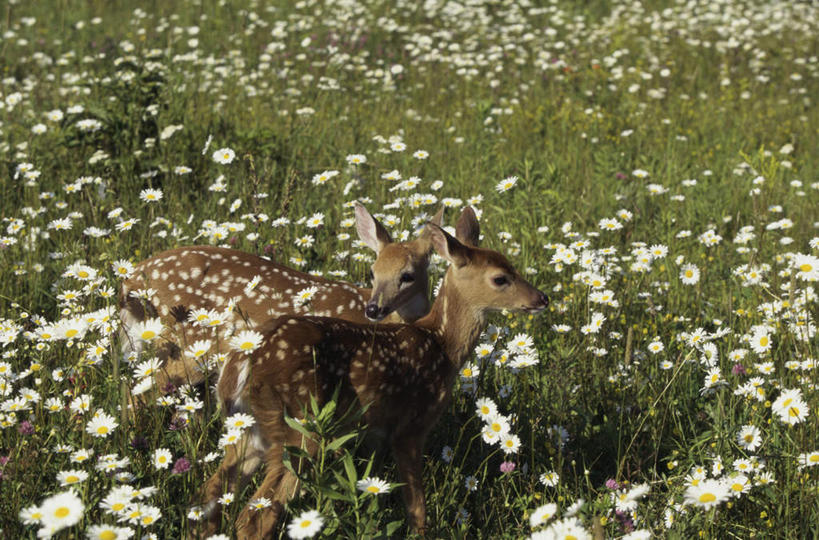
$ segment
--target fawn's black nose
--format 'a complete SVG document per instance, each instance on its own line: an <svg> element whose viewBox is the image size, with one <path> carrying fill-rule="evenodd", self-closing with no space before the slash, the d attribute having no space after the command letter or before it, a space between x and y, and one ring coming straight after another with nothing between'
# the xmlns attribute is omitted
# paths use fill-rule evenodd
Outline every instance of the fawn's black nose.
<svg viewBox="0 0 819 540"><path fill-rule="evenodd" d="M377 305L373 302L366 304L365 311L365 315L368 319L373 320L377 320L379 313L379 309Z"/></svg>
<svg viewBox="0 0 819 540"><path fill-rule="evenodd" d="M547 295L542 292L540 292L540 302L542 303L543 307L547 307L549 304L549 299Z"/></svg>

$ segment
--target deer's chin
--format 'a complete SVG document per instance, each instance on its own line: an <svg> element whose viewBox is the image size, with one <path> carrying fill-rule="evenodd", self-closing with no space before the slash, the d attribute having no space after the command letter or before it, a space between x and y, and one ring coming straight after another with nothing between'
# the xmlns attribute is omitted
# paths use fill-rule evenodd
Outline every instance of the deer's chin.
<svg viewBox="0 0 819 540"><path fill-rule="evenodd" d="M548 306L542 305L534 307L528 306L521 308L521 310L527 313L531 314L535 314L543 312L546 308Z"/></svg>
<svg viewBox="0 0 819 540"><path fill-rule="evenodd" d="M380 322L387 318L394 310L390 308L382 313L381 313L376 317L372 317L365 315L365 316L369 321L374 322Z"/></svg>

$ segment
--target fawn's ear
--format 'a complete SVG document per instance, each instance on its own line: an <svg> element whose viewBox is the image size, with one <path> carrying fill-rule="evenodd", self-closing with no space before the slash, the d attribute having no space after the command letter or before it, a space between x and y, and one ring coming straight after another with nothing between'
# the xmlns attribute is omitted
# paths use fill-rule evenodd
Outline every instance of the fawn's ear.
<svg viewBox="0 0 819 540"><path fill-rule="evenodd" d="M459 241L468 245L479 246L480 228L476 214L471 206L466 206L461 213L456 225L456 237Z"/></svg>
<svg viewBox="0 0 819 540"><path fill-rule="evenodd" d="M440 227L431 223L426 226L430 232L430 239L434 248L438 254L456 267L461 267L465 265L469 262L470 248L464 245Z"/></svg>
<svg viewBox="0 0 819 540"><path fill-rule="evenodd" d="M443 205L439 210L427 223L427 225L421 232L418 239L417 244L421 252L428 253L433 249L431 242L431 229L430 224L441 227L444 211Z"/></svg>
<svg viewBox="0 0 819 540"><path fill-rule="evenodd" d="M355 207L356 229L361 240L377 254L388 244L392 243L392 239L387 230L379 221L372 216L362 204L356 202Z"/></svg>
<svg viewBox="0 0 819 540"><path fill-rule="evenodd" d="M433 224L438 226L442 226L442 222L444 213L445 206L444 208L443 204L436 214L428 221Z"/></svg>

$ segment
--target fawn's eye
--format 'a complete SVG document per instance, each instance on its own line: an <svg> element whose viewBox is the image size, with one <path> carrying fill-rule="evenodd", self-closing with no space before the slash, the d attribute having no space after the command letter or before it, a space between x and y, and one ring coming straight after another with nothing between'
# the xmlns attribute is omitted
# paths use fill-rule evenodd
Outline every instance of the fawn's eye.
<svg viewBox="0 0 819 540"><path fill-rule="evenodd" d="M497 286L502 286L508 284L509 282L508 278L506 276L500 275L502 276L497 276L493 278L493 283Z"/></svg>
<svg viewBox="0 0 819 540"><path fill-rule="evenodd" d="M411 273L405 272L406 273L402 273L399 279L401 283L409 283L413 282L415 278L414 277Z"/></svg>

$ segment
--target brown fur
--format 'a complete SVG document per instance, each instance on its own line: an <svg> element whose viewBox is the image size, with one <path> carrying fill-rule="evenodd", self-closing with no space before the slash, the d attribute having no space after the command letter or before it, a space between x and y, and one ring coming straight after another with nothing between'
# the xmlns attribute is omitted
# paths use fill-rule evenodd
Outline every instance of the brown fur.
<svg viewBox="0 0 819 540"><path fill-rule="evenodd" d="M425 525L425 506L422 479L422 455L425 439L447 404L456 375L484 329L486 312L496 309L540 311L547 305L546 297L524 280L500 253L465 245L434 226L430 238L437 251L451 263L430 314L413 324L384 324L376 327L322 317L281 317L265 328L263 344L250 355L231 354L217 390L230 414L241 411L252 414L258 423L244 434L242 442L247 449L243 462L233 451L201 490L200 502L211 503L225 490L237 493L260 464L266 464L266 476L253 498L269 497L274 505L261 511L244 510L236 523L237 539L271 537L285 504L297 486L297 481L282 465L282 444L304 443L286 426L284 415L300 418L311 394L323 405L339 386L339 410L346 410L349 403L368 406L363 416L368 429L386 434L397 465L411 529L423 532ZM213 533L221 518L218 512L209 514L205 534ZM250 372L243 385L240 372ZM307 444L306 451L315 452L312 442ZM499 285L494 281L501 277L508 281Z"/></svg>
<svg viewBox="0 0 819 540"><path fill-rule="evenodd" d="M373 231L380 251L373 267L375 289L367 289L310 275L248 253L226 248L207 246L182 247L165 251L138 264L133 275L122 284L120 295L121 316L123 323L121 338L124 353L139 349L140 344L132 341L127 328L137 321L159 316L165 326L155 349L164 366L156 376L156 387L161 391L186 383L197 384L204 382L206 375L194 360L183 354L184 348L198 340L209 339L214 343L209 354L228 352L228 339L224 338L226 327L234 331L255 327L276 316L316 314L362 323L368 322L364 312L367 301L377 289L381 302L389 304L391 311L386 320L412 322L429 310L427 268L431 246L427 235L409 242L393 243L386 229L359 204L356 209L357 222ZM187 321L187 313L196 308L222 310L232 297L238 297L237 310L219 331L220 339L214 339L214 330ZM312 285L320 288L308 306L294 306L291 299L295 293ZM130 296L131 291L149 288L157 291L149 301ZM417 276L416 282L399 287L399 274L410 271ZM262 278L250 297L244 294L244 286L257 275ZM435 218L439 224L442 216L440 211Z"/></svg>

